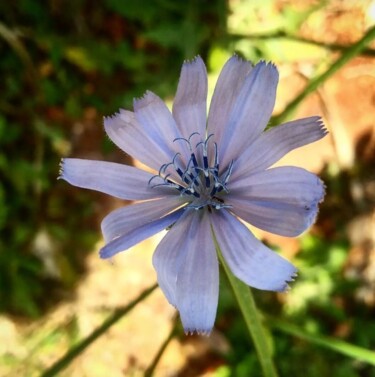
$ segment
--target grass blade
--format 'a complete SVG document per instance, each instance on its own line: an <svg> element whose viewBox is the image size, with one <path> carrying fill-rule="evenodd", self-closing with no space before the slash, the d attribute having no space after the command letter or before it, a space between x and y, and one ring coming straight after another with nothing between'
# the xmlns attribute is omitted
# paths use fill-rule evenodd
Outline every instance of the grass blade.
<svg viewBox="0 0 375 377"><path fill-rule="evenodd" d="M352 358L358 360L368 363L375 366L375 352L346 342L341 340L326 336L315 334L311 334L300 328L287 322L277 319L273 318L268 321L270 326L274 328L283 332L305 340L311 343L324 347Z"/></svg>
<svg viewBox="0 0 375 377"><path fill-rule="evenodd" d="M156 289L158 285L156 284L146 289L135 299L127 305L119 308L114 311L109 318L108 318L88 336L80 341L79 343L74 346L61 358L57 361L48 369L43 372L40 377L50 377L55 376L64 369L69 366L72 361L77 357L90 345L97 339L102 335L113 325L117 322L126 314L134 308L138 303L142 301L148 296Z"/></svg>
<svg viewBox="0 0 375 377"><path fill-rule="evenodd" d="M263 377L277 377L278 375L273 360L270 345L267 341L267 335L264 328L252 294L250 288L244 283L235 277L230 270L221 254L218 244L216 243L219 259L227 276L236 298L247 328L254 344L263 373Z"/></svg>
<svg viewBox="0 0 375 377"><path fill-rule="evenodd" d="M323 73L317 77L312 79L302 92L293 99L286 107L282 113L276 116L271 119L272 125L276 125L283 122L295 111L298 106L307 96L313 92L323 83L335 73L342 67L352 59L361 53L366 47L375 37L375 26L368 30L366 34L357 42L350 47L346 49L340 57Z"/></svg>

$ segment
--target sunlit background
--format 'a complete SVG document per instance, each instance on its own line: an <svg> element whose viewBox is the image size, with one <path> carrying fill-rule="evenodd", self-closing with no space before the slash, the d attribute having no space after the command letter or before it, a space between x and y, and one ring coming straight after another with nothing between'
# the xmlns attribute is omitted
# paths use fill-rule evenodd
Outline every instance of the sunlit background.
<svg viewBox="0 0 375 377"><path fill-rule="evenodd" d="M375 352L372 366L368 360L375 347L375 44L371 42L359 52L356 45L375 24L375 1L365 0L194 0L190 1L160 0L43 1L19 0L0 4L0 376L39 376L71 348L86 337L119 307L126 305L157 280L151 264L152 253L161 234L118 256L110 263L99 259L97 251L101 246L100 221L109 211L125 203L98 193L77 189L57 179L60 158L68 156L137 164L112 144L104 132L102 118L122 108L132 109L132 98L141 96L147 88L172 103L182 62L200 54L207 64L211 94L223 63L235 52L252 61L271 60L277 64L281 75L274 120L284 120L315 115L321 115L330 133L325 139L289 154L281 163L297 165L319 174L327 186L327 194L315 226L307 233L296 239L277 237L255 230L257 236L296 264L300 275L287 294L253 291L270 332L270 340L280 376L335 377L375 376ZM175 325L175 312L159 290L155 291L82 352L58 376L97 377L143 376L146 370L155 364L154 376L258 377L261 372L254 349L227 281L223 276L216 325L211 337L185 336L177 326L158 363L153 361ZM331 69L343 55L349 58L339 70ZM302 92L302 99L295 108L284 109ZM305 91L314 80L319 85L310 95Z"/></svg>

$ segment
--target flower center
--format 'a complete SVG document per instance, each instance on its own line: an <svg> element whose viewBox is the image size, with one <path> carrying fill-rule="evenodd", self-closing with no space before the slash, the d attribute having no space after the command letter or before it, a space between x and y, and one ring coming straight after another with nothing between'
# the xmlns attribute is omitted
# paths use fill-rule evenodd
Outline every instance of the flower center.
<svg viewBox="0 0 375 377"><path fill-rule="evenodd" d="M233 166L233 160L229 165L224 174L220 174L219 165L219 159L217 145L213 140L213 134L209 135L204 141L200 141L194 145L192 140L200 135L196 132L191 135L188 139L182 138L175 139L174 142L178 141L187 143L190 151L190 156L186 165L181 158L181 153L176 153L172 161L161 166L158 174L151 178L149 185L155 178L163 181L150 187L166 186L176 189L180 194L186 198L189 203L187 207L198 210L206 207L216 209L227 208L231 206L225 204L223 197L224 194L229 192L226 186L232 172ZM209 158L209 151L213 154L213 159Z"/></svg>

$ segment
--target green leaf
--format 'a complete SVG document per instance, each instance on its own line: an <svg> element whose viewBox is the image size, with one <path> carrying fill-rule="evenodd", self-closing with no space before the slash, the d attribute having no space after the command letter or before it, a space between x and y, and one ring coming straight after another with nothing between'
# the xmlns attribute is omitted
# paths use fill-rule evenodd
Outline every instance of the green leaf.
<svg viewBox="0 0 375 377"><path fill-rule="evenodd" d="M357 360L363 361L375 366L375 352L363 348L346 342L338 339L308 332L298 327L281 320L274 318L268 320L269 325L281 331L320 346L350 357Z"/></svg>
<svg viewBox="0 0 375 377"><path fill-rule="evenodd" d="M215 243L219 259L227 276L243 316L248 331L253 341L263 373L264 377L277 377L278 375L272 357L272 350L270 342L271 337L262 324L261 318L256 306L253 296L249 287L233 275L226 263L221 253L219 246L215 239Z"/></svg>

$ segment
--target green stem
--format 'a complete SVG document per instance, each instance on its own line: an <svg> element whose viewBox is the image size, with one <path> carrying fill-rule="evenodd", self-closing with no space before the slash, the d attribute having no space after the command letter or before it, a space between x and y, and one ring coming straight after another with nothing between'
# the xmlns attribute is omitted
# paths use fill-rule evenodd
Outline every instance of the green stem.
<svg viewBox="0 0 375 377"><path fill-rule="evenodd" d="M159 350L155 356L149 367L147 369L144 374L144 377L152 377L154 374L156 367L165 351L167 347L170 343L174 337L176 337L178 331L177 330L178 321L176 316L175 320L174 318L174 323L170 332L168 336L162 344Z"/></svg>
<svg viewBox="0 0 375 377"><path fill-rule="evenodd" d="M117 322L140 302L142 301L158 287L157 283L142 292L137 298L127 305L119 308L115 310L109 318L108 318L97 328L88 336L82 340L72 348L61 358L56 362L48 369L42 373L40 377L51 377L56 375L71 364L72 361L77 357L90 345L98 338L102 335L113 325Z"/></svg>
<svg viewBox="0 0 375 377"><path fill-rule="evenodd" d="M233 290L247 327L247 328L252 339L262 368L264 377L277 377L277 372L273 362L272 355L269 343L267 341L268 335L265 330L261 321L253 296L249 287L234 276L230 270L221 254L219 247L216 245L219 258Z"/></svg>
<svg viewBox="0 0 375 377"><path fill-rule="evenodd" d="M266 40L280 40L280 39L293 41L298 42L302 44L308 44L316 46L332 51L338 51L343 52L352 46L345 44L329 43L313 40L296 35L290 34L284 31L277 31L277 32L266 34L231 34L227 37L232 41L236 41L246 39L258 41ZM365 48L361 51L361 55L366 56L375 56L375 49Z"/></svg>
<svg viewBox="0 0 375 377"><path fill-rule="evenodd" d="M324 82L335 73L343 66L349 61L361 53L365 48L375 37L375 27L371 27L368 31L364 36L364 37L350 47L323 73L317 77L313 78L301 93L295 97L296 98L289 103L281 114L272 118L272 125L276 125L284 121L295 111L298 106L307 96L313 92Z"/></svg>
<svg viewBox="0 0 375 377"><path fill-rule="evenodd" d="M268 322L271 327L288 334L305 340L309 342L334 351L355 359L368 363L375 366L375 352L346 342L342 340L318 334L312 334L300 328L285 321L274 318L270 318Z"/></svg>

